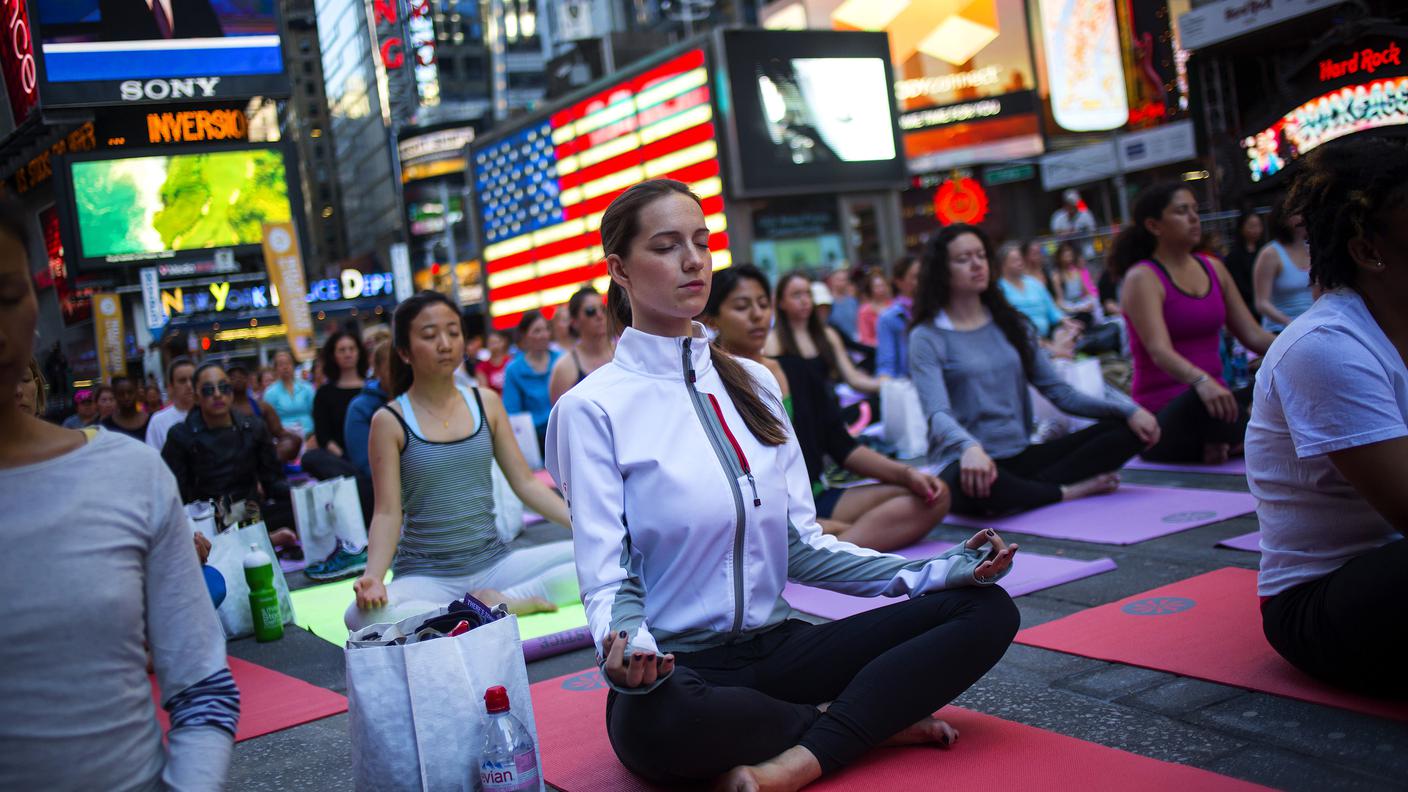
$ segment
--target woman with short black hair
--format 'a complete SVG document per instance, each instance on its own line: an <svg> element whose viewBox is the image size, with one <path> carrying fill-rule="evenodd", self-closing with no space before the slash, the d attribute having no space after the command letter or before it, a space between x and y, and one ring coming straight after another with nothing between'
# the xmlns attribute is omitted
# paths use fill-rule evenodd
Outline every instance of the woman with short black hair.
<svg viewBox="0 0 1408 792"><path fill-rule="evenodd" d="M1408 152L1400 143L1361 135L1325 145L1304 159L1287 201L1290 211L1304 217L1309 241L1311 279L1324 294L1271 344L1256 379L1252 414L1246 435L1247 479L1257 499L1262 551L1258 586L1265 634L1272 647L1300 670L1327 682L1382 697L1408 697L1408 619L1402 604L1408 601L1408 414Z"/></svg>

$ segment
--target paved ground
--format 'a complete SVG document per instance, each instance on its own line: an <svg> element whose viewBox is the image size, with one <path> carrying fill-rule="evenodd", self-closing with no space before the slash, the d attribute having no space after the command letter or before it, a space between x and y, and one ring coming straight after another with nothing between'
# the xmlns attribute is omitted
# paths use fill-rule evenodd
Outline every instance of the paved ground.
<svg viewBox="0 0 1408 792"><path fill-rule="evenodd" d="M1408 790L1408 725L1158 672L1014 645L993 672L956 702L965 707L1138 754L1197 767L1286 790ZM1256 529L1255 516L1246 516L1124 548L1019 536L1023 549L1084 559L1109 556L1119 563L1116 570L1017 599L1026 627L1224 566L1256 567L1257 554L1216 548L1215 542ZM339 790L352 789L346 714L237 744L229 788L243 790ZM250 640L231 643L231 653L338 691L345 690L341 650L296 629L279 643L261 646ZM1245 491L1245 482L1234 477L1130 471L1124 475L1129 482ZM529 664L530 679L537 681L590 667L594 661L589 649ZM567 537L561 529L543 525L519 541L534 542ZM942 525L931 537L958 541L971 533ZM1110 779L1110 789L1139 789L1138 779ZM1020 773L1020 768L1003 768L1003 773Z"/></svg>

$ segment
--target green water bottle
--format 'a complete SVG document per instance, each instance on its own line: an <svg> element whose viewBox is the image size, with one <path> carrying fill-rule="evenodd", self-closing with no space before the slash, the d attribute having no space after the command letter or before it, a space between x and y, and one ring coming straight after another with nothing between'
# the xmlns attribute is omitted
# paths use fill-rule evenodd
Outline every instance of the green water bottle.
<svg viewBox="0 0 1408 792"><path fill-rule="evenodd" d="M277 592L274 586L272 560L253 542L243 561L245 578L249 587L249 602L256 640L260 642L270 642L280 639L283 634L283 621Z"/></svg>

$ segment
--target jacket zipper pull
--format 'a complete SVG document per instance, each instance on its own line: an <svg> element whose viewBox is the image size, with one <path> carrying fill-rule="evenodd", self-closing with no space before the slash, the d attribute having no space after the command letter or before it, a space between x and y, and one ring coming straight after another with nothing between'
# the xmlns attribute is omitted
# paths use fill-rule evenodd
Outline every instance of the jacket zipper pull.
<svg viewBox="0 0 1408 792"><path fill-rule="evenodd" d="M691 338L687 337L683 339L683 362L687 379L691 385L696 384L696 380L695 371L692 363L691 344Z"/></svg>
<svg viewBox="0 0 1408 792"><path fill-rule="evenodd" d="M758 495L755 479L751 471L747 471L746 475L752 490L753 498L753 504L755 508L761 506L761 501Z"/></svg>

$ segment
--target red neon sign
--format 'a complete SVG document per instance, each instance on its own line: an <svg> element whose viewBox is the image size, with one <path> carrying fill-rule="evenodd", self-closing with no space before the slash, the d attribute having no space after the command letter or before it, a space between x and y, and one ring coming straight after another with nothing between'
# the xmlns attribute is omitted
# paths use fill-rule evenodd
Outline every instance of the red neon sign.
<svg viewBox="0 0 1408 792"><path fill-rule="evenodd" d="M32 31L27 15L25 0L5 0L5 39L0 48L0 58L15 123L19 123L26 119L37 102L37 71L33 52Z"/></svg>
<svg viewBox="0 0 1408 792"><path fill-rule="evenodd" d="M974 224L980 223L986 216L989 210L989 202L986 192L977 181L969 177L963 177L946 181L940 185L935 195L935 214L943 224L948 225L957 223Z"/></svg>

